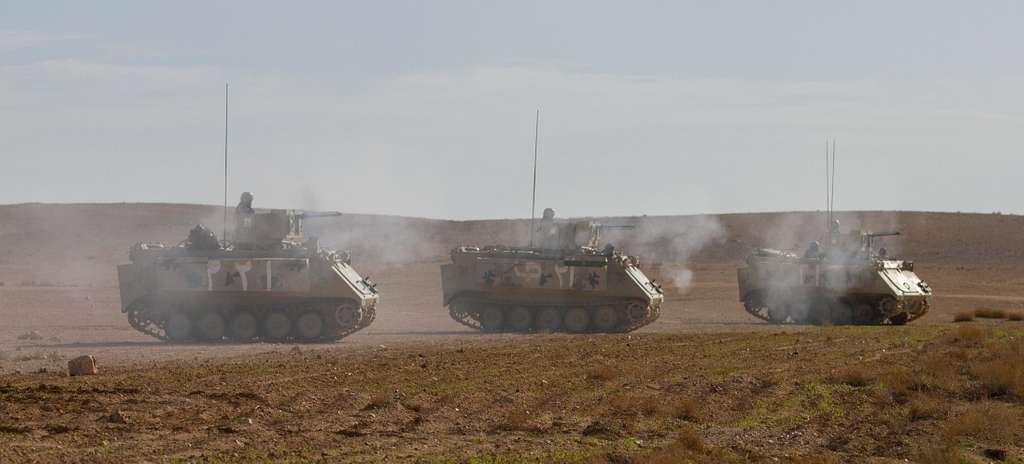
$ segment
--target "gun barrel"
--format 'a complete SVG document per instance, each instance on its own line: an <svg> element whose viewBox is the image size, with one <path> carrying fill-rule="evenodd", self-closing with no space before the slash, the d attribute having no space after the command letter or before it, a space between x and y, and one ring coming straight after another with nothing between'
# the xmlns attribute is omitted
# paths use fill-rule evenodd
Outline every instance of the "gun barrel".
<svg viewBox="0 0 1024 464"><path fill-rule="evenodd" d="M871 233L865 235L871 237L897 236L901 235L901 232L897 231L888 231L886 232Z"/></svg>
<svg viewBox="0 0 1024 464"><path fill-rule="evenodd" d="M598 224L597 227L605 229L635 229L636 225L608 225Z"/></svg>
<svg viewBox="0 0 1024 464"><path fill-rule="evenodd" d="M305 219L315 218L330 217L335 217L343 215L339 212L303 212L298 214L300 216Z"/></svg>

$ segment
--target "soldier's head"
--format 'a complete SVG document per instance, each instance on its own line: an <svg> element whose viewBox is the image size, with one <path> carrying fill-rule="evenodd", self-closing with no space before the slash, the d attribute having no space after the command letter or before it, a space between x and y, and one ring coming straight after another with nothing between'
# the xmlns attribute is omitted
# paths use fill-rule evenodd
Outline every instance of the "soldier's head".
<svg viewBox="0 0 1024 464"><path fill-rule="evenodd" d="M555 215L555 211L551 208L545 208L543 212L542 220L543 219L547 219L549 220L554 219Z"/></svg>
<svg viewBox="0 0 1024 464"><path fill-rule="evenodd" d="M244 204L249 205L252 203L253 199L253 194L250 192L243 192L241 195L240 199L240 203Z"/></svg>
<svg viewBox="0 0 1024 464"><path fill-rule="evenodd" d="M831 224L831 229L829 229L833 232L838 232L840 229L840 222L838 219L834 219Z"/></svg>

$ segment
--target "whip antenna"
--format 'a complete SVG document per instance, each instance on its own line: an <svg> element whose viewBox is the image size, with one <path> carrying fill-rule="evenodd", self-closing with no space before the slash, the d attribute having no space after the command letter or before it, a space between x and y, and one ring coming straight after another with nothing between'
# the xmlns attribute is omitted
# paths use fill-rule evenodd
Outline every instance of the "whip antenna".
<svg viewBox="0 0 1024 464"><path fill-rule="evenodd" d="M536 196L537 174L538 151L539 133L539 108L536 112L535 133L535 139L533 173L532 198L531 205L530 239L530 248L533 248L534 243L535 221L535 210Z"/></svg>
<svg viewBox="0 0 1024 464"><path fill-rule="evenodd" d="M837 163L836 158L836 140L834 137L832 140L832 150L831 173L832 178L831 182L830 207L830 211L834 211L835 196L836 182L836 167Z"/></svg>
<svg viewBox="0 0 1024 464"><path fill-rule="evenodd" d="M832 220L830 204L831 190L831 184L829 150L829 138L826 137L825 149L826 147L825 156L826 191L826 231L830 230Z"/></svg>
<svg viewBox="0 0 1024 464"><path fill-rule="evenodd" d="M826 208L827 226L826 230L831 231L834 215L834 206L836 175L836 139L827 136L825 146L825 163L826 185Z"/></svg>
<svg viewBox="0 0 1024 464"><path fill-rule="evenodd" d="M225 83L225 92L224 137L224 156L223 201L222 241L227 245L227 237L226 233L228 210L227 196L228 188L228 96L229 84Z"/></svg>

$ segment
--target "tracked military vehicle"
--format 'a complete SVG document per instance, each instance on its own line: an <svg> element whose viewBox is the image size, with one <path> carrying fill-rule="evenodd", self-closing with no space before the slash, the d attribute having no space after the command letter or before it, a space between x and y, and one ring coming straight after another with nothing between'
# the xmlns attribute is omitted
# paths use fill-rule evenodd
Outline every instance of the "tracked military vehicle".
<svg viewBox="0 0 1024 464"><path fill-rule="evenodd" d="M117 266L122 309L134 329L162 340L177 342L197 341L212 342L292 341L311 342L334 341L368 326L374 319L378 295L373 282L360 276L352 266L347 253L321 248L316 240L303 237L303 220L325 215L286 210L254 211L244 195L239 208L233 243L219 242L216 236L202 225L192 229L187 240L171 248L159 243L138 243L129 252L130 263Z"/></svg>
<svg viewBox="0 0 1024 464"><path fill-rule="evenodd" d="M899 235L895 232L871 234L854 231L840 237L836 220L829 239L824 248L813 242L803 255L770 249L757 249L746 259L747 267L738 269L739 297L747 312L760 319L773 323L856 325L892 324L901 325L919 318L927 312L932 289L914 273L914 262L890 258L883 247L876 251L872 246L874 238Z"/></svg>
<svg viewBox="0 0 1024 464"><path fill-rule="evenodd" d="M616 251L610 244L600 249L598 243L601 230L608 227L588 222L559 226L545 220L541 228L549 235L540 248L496 246L479 247L461 246L451 250L451 263L442 265L443 302L453 319L469 327L488 332L630 332L658 319L664 297L661 286L643 274L638 258ZM579 236L588 233L589 237L582 246L577 246Z"/></svg>

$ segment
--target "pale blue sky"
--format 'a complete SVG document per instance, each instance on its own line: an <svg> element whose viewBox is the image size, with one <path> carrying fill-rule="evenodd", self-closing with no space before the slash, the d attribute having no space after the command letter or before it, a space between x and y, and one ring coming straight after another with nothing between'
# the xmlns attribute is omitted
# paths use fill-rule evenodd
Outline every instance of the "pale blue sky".
<svg viewBox="0 0 1024 464"><path fill-rule="evenodd" d="M1022 140L1024 132L1024 7L1012 1L751 2L418 2L9 2L0 0L0 203L141 201L218 203L221 198L223 83L231 81L231 203L243 189L255 191L258 205L449 218L523 217L529 213L534 110L541 108L539 206L554 206L560 215L669 214L818 209L823 204L823 144L826 136L837 136L840 161L837 198L840 209L890 209L1024 212Z"/></svg>

